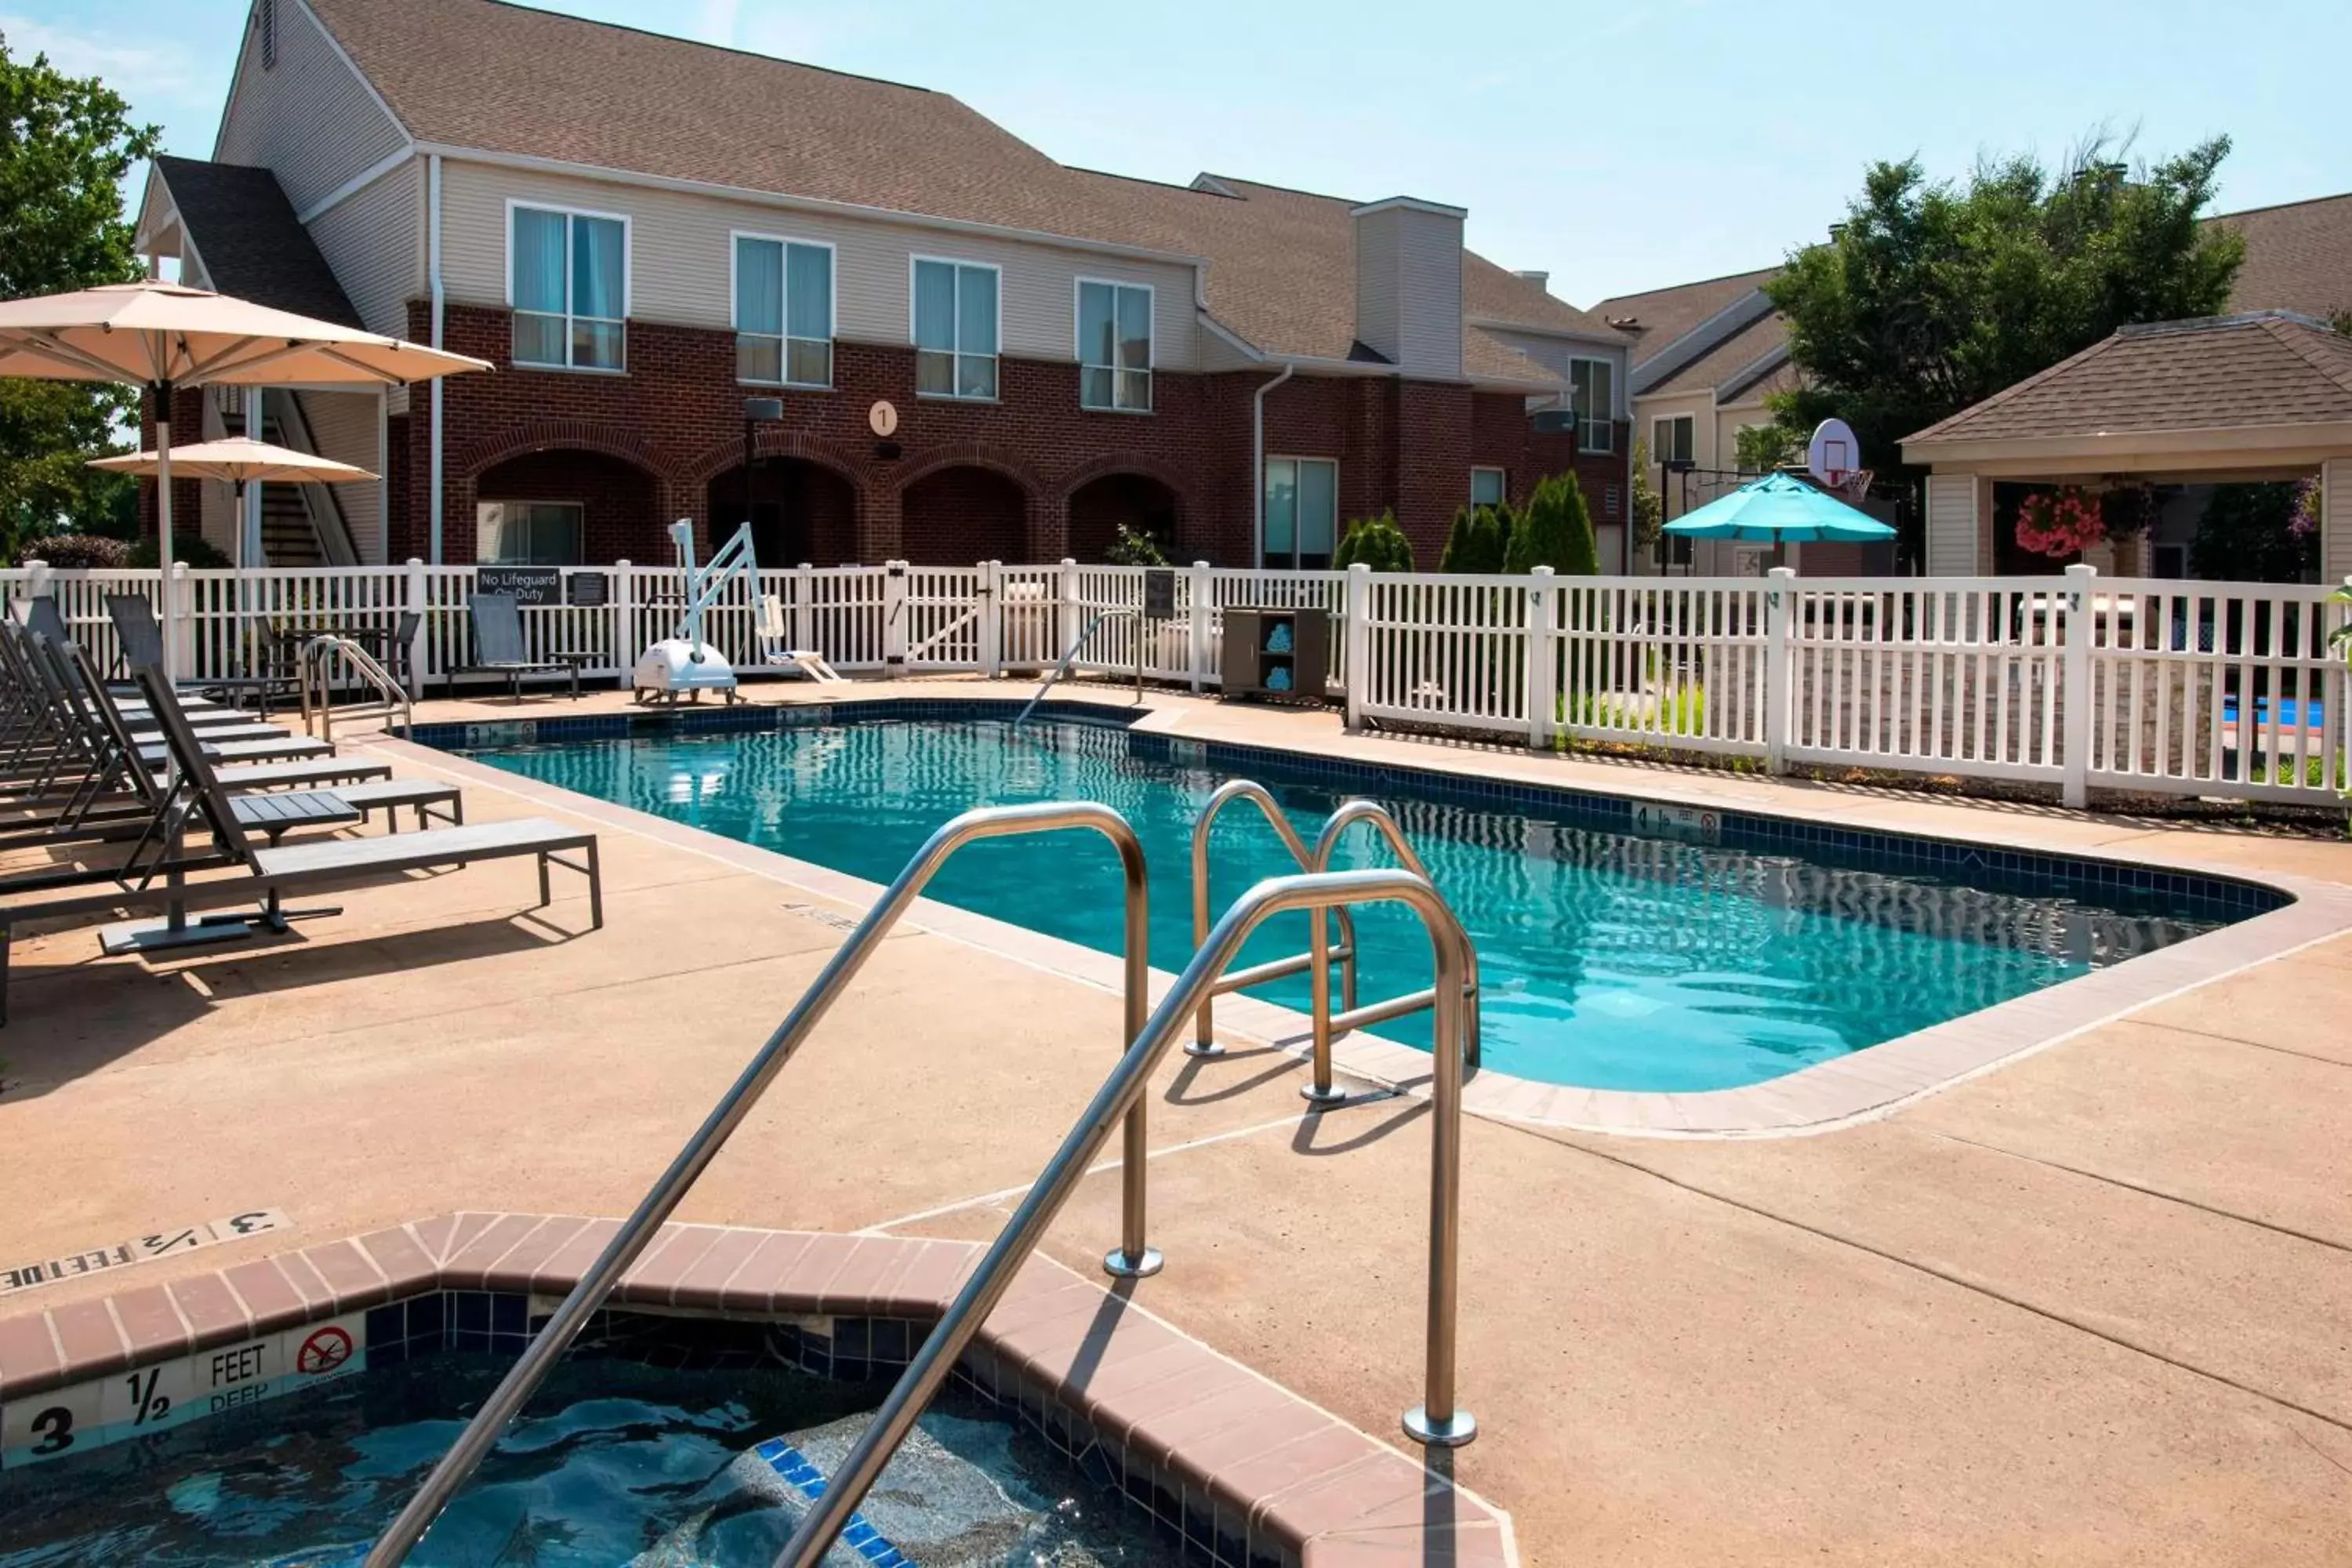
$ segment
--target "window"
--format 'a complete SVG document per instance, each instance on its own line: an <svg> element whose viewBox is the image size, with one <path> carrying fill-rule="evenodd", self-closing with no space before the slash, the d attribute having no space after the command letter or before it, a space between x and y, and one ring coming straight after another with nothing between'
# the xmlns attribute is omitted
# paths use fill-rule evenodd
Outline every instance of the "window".
<svg viewBox="0 0 2352 1568"><path fill-rule="evenodd" d="M1273 568L1325 569L1331 564L1337 525L1337 462L1326 459L1270 458L1265 462L1264 533L1260 564Z"/></svg>
<svg viewBox="0 0 2352 1568"><path fill-rule="evenodd" d="M912 269L913 337L917 350L918 392L923 395L993 400L998 395L999 274L996 267L916 258Z"/></svg>
<svg viewBox="0 0 2352 1568"><path fill-rule="evenodd" d="M520 365L614 371L625 368L627 221L621 217L509 204L509 303L513 309L511 358Z"/></svg>
<svg viewBox="0 0 2352 1568"><path fill-rule="evenodd" d="M1570 361L1571 405L1577 416L1581 451L1609 453L1613 447L1613 363L1601 360L1577 359Z"/></svg>
<svg viewBox="0 0 2352 1568"><path fill-rule="evenodd" d="M1660 465L1694 462L1694 442L1695 422L1693 416L1685 415L1654 420L1653 458Z"/></svg>
<svg viewBox="0 0 2352 1568"><path fill-rule="evenodd" d="M832 340L834 308L833 247L738 233L734 238L733 289L739 381L829 388L832 382Z"/></svg>
<svg viewBox="0 0 2352 1568"><path fill-rule="evenodd" d="M566 565L580 564L583 507L578 502L490 501L478 503L477 563L482 564L512 565Z"/></svg>
<svg viewBox="0 0 2352 1568"><path fill-rule="evenodd" d="M1506 500L1507 486L1507 471L1499 468L1474 467L1470 471L1470 504L1475 507L1493 507L1501 505Z"/></svg>
<svg viewBox="0 0 2352 1568"><path fill-rule="evenodd" d="M1150 287L1083 279L1077 282L1077 355L1081 369L1081 406L1088 409L1149 412L1151 406L1151 376L1153 291Z"/></svg>

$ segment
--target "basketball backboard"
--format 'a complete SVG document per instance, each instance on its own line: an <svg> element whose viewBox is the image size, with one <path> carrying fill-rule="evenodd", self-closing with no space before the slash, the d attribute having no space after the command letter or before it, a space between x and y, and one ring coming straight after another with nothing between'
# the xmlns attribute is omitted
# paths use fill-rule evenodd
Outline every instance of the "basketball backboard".
<svg viewBox="0 0 2352 1568"><path fill-rule="evenodd" d="M1843 420L1833 417L1822 420L1809 440L1807 471L1827 487L1838 488L1862 466L1862 454L1854 433Z"/></svg>

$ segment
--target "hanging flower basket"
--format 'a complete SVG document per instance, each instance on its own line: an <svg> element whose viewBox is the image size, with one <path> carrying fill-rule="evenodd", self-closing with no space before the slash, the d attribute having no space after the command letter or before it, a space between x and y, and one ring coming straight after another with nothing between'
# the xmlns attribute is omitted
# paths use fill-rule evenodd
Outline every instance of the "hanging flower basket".
<svg viewBox="0 0 2352 1568"><path fill-rule="evenodd" d="M2069 486L2031 496L2021 504L2015 531L2019 546L2032 552L2057 558L2078 554L2105 541L2108 537L2098 496L2080 487Z"/></svg>

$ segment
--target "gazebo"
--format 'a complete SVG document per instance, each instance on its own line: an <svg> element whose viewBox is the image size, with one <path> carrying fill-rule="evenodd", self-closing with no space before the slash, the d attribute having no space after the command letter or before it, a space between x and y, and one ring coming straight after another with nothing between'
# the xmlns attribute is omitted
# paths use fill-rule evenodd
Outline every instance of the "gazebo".
<svg viewBox="0 0 2352 1568"><path fill-rule="evenodd" d="M1994 486L2002 482L2112 487L2118 484L2209 485L2317 479L2320 482L2318 578L2332 582L2352 575L2352 341L2314 318L2284 310L2264 311L2126 327L2074 356L1903 440L1904 460L1927 468L1927 571L1938 577L1991 576L2002 569L1995 528ZM2176 558L2139 563L2137 574L2175 575ZM2116 563L2094 552L2091 563L2110 571Z"/></svg>

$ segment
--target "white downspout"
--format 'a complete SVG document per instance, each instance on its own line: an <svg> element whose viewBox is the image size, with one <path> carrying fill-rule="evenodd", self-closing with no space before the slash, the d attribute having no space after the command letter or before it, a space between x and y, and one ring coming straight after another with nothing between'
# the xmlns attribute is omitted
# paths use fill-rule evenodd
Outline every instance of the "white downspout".
<svg viewBox="0 0 2352 1568"><path fill-rule="evenodd" d="M1265 400L1267 394L1295 375L1296 364L1285 364L1279 374L1255 389L1253 404L1254 537L1255 565L1263 563L1265 460Z"/></svg>
<svg viewBox="0 0 2352 1568"><path fill-rule="evenodd" d="M442 263L442 160L438 153L428 156L428 278L431 314L431 346L437 350L444 347L445 299ZM444 506L443 437L444 397L443 380L437 377L430 383L429 486L429 563L437 567L443 561Z"/></svg>

